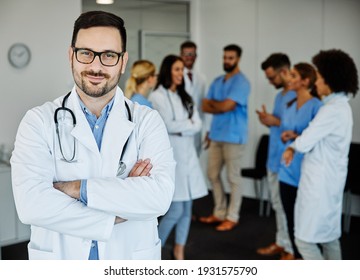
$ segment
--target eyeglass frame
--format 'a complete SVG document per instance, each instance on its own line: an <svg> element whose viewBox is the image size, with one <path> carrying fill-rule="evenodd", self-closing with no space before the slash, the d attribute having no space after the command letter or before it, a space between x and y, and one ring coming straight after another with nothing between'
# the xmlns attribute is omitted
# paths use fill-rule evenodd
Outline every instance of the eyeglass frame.
<svg viewBox="0 0 360 280"><path fill-rule="evenodd" d="M76 60L80 63L85 64L89 64L93 63L93 62L98 55L99 59L99 60L102 65L108 67L113 67L117 65L121 57L122 59L123 55L124 57L125 51L120 52L111 51L97 52L87 48L78 48L74 46L72 48L75 55ZM93 58L91 62L80 62L77 56L77 52L80 50L85 50L93 53L94 54ZM107 65L102 62L101 55L108 53L113 53L118 55L118 57L117 62L113 65Z"/></svg>

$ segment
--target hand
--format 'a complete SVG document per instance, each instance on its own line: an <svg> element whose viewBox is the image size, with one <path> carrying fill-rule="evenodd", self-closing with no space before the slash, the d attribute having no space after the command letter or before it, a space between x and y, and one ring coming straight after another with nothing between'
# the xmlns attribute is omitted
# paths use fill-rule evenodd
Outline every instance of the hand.
<svg viewBox="0 0 360 280"><path fill-rule="evenodd" d="M293 157L295 152L293 148L289 147L284 151L284 152L282 156L282 158L286 166L289 166L293 159Z"/></svg>
<svg viewBox="0 0 360 280"><path fill-rule="evenodd" d="M206 133L205 137L203 141L203 145L205 151L206 150L209 148L211 141L209 137L208 138L209 133Z"/></svg>
<svg viewBox="0 0 360 280"><path fill-rule="evenodd" d="M290 140L294 139L298 136L295 132L291 130L286 130L288 131L284 131L281 135L281 140L285 143Z"/></svg>
<svg viewBox="0 0 360 280"><path fill-rule="evenodd" d="M271 114L267 112L266 107L265 105L262 105L262 111L256 110L257 115L258 113L259 120L261 123L267 126L278 126L280 125L280 121L278 118Z"/></svg>
<svg viewBox="0 0 360 280"><path fill-rule="evenodd" d="M62 192L75 199L80 199L80 180L75 180L77 181L59 182L54 182L53 185L54 188Z"/></svg>
<svg viewBox="0 0 360 280"><path fill-rule="evenodd" d="M131 170L128 176L129 177L135 177L146 176L150 176L150 170L151 170L153 166L150 162L150 159L141 160L141 159L137 161Z"/></svg>

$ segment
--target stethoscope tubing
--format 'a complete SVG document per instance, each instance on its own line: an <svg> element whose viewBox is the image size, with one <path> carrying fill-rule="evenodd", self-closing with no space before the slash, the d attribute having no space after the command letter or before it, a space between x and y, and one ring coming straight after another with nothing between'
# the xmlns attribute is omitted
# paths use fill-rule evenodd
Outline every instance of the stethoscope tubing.
<svg viewBox="0 0 360 280"><path fill-rule="evenodd" d="M63 100L61 107L57 108L54 113L54 120L56 127L56 132L59 144L60 151L62 155L64 161L69 162L67 163L75 162L74 160L76 153L76 144L75 139L74 137L73 150L73 154L71 158L72 159L67 159L64 155L60 138L59 128L57 116L60 111L63 110L67 112L71 115L73 122L73 127L75 127L77 122L76 117L73 111L65 106L66 101L69 97L71 93L70 91L68 94L66 94ZM123 159L130 137L126 140L126 141L122 150L119 162L119 166L122 166L123 171L122 173L125 171L126 167L125 162L124 164ZM131 112L129 106L126 101L124 101L128 116L128 120L132 123L132 117Z"/></svg>

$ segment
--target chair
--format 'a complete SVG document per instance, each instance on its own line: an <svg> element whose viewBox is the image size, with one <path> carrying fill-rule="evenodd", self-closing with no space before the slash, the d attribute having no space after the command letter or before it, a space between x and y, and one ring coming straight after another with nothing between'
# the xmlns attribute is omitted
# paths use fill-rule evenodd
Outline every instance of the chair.
<svg viewBox="0 0 360 280"><path fill-rule="evenodd" d="M343 229L347 234L350 230L351 216L351 202L353 194L360 195L360 143L356 143L352 142L350 145L349 154L348 168L348 172L344 192L344 218Z"/></svg>
<svg viewBox="0 0 360 280"><path fill-rule="evenodd" d="M255 159L255 168L247 168L241 169L240 174L246 178L250 178L254 180L254 184L256 195L260 202L259 211L259 215L263 217L264 211L264 203L266 202L264 199L264 190L266 183L267 171L266 166L268 150L269 135L265 134L261 136L257 149ZM271 205L269 201L267 204L266 215L269 216L270 214L270 207Z"/></svg>

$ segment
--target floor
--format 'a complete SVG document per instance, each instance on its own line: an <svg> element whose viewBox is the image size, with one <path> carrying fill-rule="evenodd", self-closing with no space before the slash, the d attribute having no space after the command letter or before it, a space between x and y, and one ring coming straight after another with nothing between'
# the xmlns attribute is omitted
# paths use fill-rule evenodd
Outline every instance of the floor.
<svg viewBox="0 0 360 280"><path fill-rule="evenodd" d="M202 224L196 221L192 222L191 228L186 249L186 258L190 260L272 260L278 259L278 257L263 257L255 253L257 248L266 245L274 241L275 231L275 220L273 211L269 217L260 217L258 212L259 210L259 203L256 199L244 198L241 210L241 216L239 225L233 230L229 232L218 232L211 226ZM341 239L342 251L344 260L360 260L360 217L352 217L350 232L342 235ZM26 246L28 242L25 242L2 248L2 259L13 260L24 260L28 258ZM194 201L194 212L195 216L206 215L210 213L213 205L211 194L204 198ZM170 254L172 246L173 236L171 235L163 250L163 259L172 259Z"/></svg>

